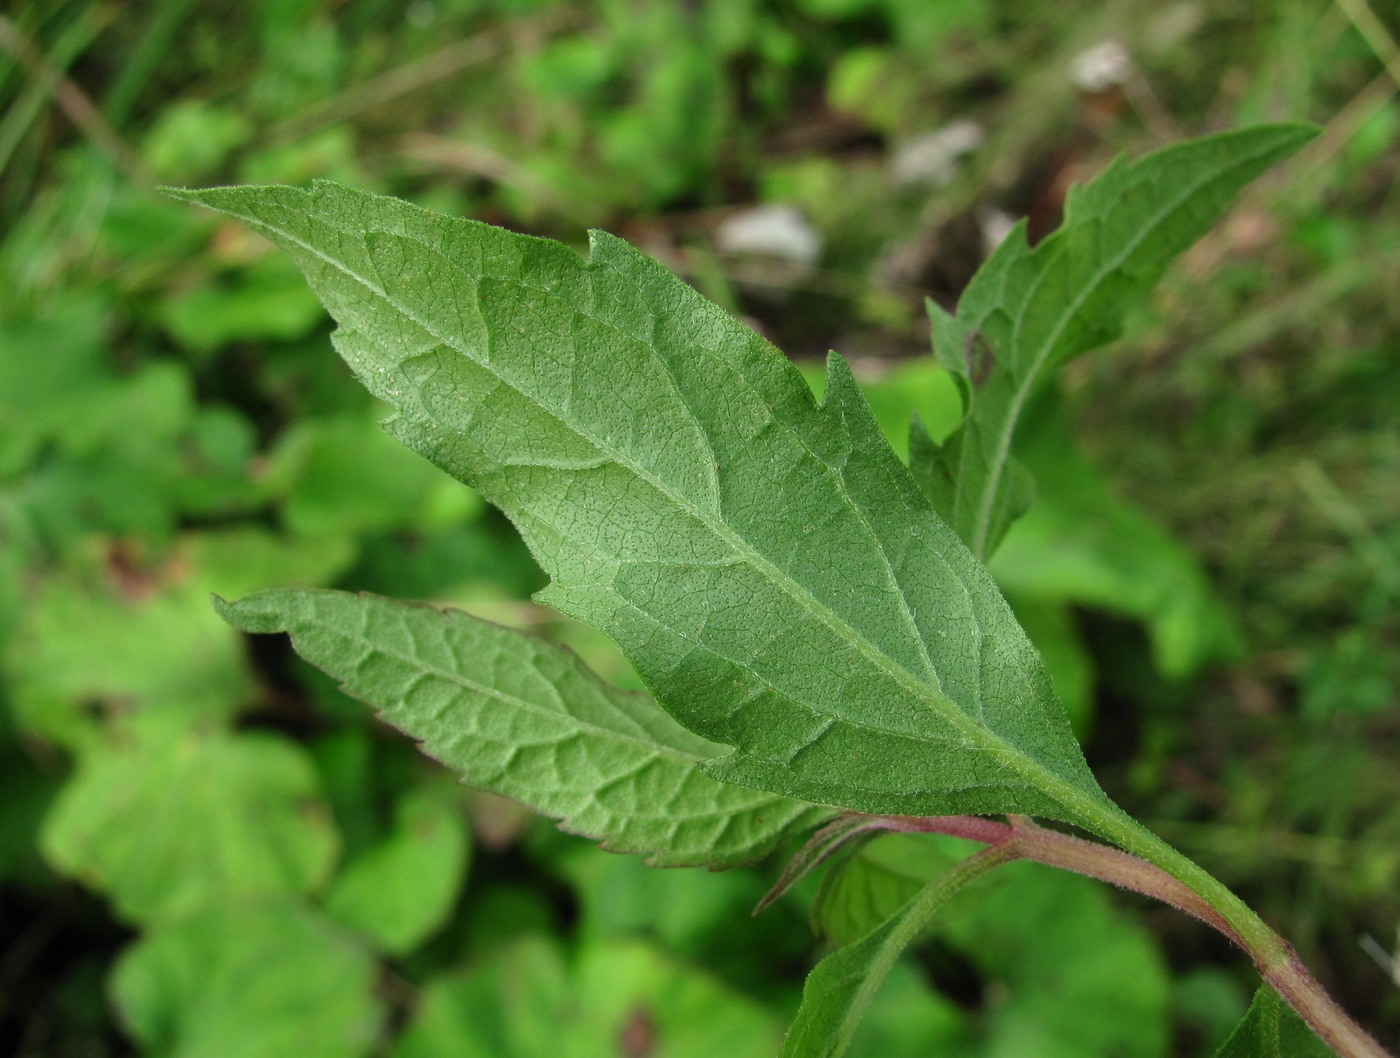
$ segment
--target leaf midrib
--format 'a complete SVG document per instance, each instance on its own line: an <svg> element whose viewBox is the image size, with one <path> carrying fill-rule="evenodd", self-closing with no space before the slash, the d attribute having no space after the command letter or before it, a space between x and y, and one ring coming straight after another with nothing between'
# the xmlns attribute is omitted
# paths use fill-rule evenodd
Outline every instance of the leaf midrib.
<svg viewBox="0 0 1400 1058"><path fill-rule="evenodd" d="M441 342L489 373L548 416L588 442L672 501L676 506L706 526L739 553L749 556L750 563L764 574L767 580L797 603L808 605L835 634L853 644L874 668L887 674L916 700L926 701L943 721L1025 777L1033 788L1040 789L1069 809L1071 803L1083 801L1085 793L1019 748L1011 746L996 732L972 719L942 694L913 680L912 675L893 661L800 585L784 576L770 562L722 522L714 522L684 498L617 450L581 430L502 373L493 363L481 361L370 281L290 231L255 216L239 214L245 221L301 248L349 278ZM383 229L381 233L419 243L413 236ZM340 230L343 234L363 236L371 233Z"/></svg>
<svg viewBox="0 0 1400 1058"><path fill-rule="evenodd" d="M1085 301L1107 277L1121 268L1123 263L1151 233L1159 229L1168 215L1203 187L1225 178L1229 172L1277 148L1270 147L1250 154L1229 168L1185 185L1186 190L1179 195L1133 238L1126 242L1122 251L1096 273L1091 283L1085 285L1080 295L1073 299L1057 321L1048 339L1037 348L1022 386L1016 387L1005 423L997 438L997 444L989 478L979 501L971 549L979 561L985 561L985 550L996 492L1008 458L1015 430L1023 405L1063 332ZM1041 271L1027 292L1016 318L1011 345L1014 351L1025 313L1050 271L1047 267Z"/></svg>

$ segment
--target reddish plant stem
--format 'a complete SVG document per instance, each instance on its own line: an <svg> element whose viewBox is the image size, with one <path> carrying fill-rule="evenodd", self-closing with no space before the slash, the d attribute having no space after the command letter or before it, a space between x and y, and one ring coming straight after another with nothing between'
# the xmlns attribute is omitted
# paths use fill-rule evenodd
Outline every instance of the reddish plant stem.
<svg viewBox="0 0 1400 1058"><path fill-rule="evenodd" d="M1137 857L1117 849L1038 826L1025 817L1014 817L1010 824L978 817L954 816L925 818L907 817L880 817L896 824L892 830L939 833L998 845L1013 842L1019 857L1101 880L1163 902L1205 922L1243 948L1240 939L1219 914L1197 894L1173 876Z"/></svg>
<svg viewBox="0 0 1400 1058"><path fill-rule="evenodd" d="M976 841L992 847L1012 846L1015 858L1026 859L1098 879L1168 904L1208 924L1245 951L1255 963L1264 981L1277 991L1327 1045L1341 1058L1391 1058L1390 1054L1352 1020L1312 976L1289 945L1280 941L1285 955L1282 961L1252 949L1203 897L1166 871L1136 856L1111 847L1038 826L1026 816L1011 816L1009 823L973 816L918 817L872 816L883 829L900 832L937 833Z"/></svg>

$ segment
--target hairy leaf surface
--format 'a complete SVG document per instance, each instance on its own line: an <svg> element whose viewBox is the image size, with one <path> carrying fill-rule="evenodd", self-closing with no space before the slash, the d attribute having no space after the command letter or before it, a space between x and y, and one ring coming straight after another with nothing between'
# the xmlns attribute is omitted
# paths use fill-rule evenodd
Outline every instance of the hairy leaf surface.
<svg viewBox="0 0 1400 1058"><path fill-rule="evenodd" d="M599 680L569 651L463 613L374 596L322 590L270 590L218 606L227 620L250 633L289 632L298 652L423 745L428 754L460 773L469 784L521 801L538 812L561 819L570 831L604 840L613 850L646 853L652 863L726 865L758 858L787 833L819 823L830 814L817 806L715 781L696 766L721 749L683 730L643 695L616 690Z"/></svg>
<svg viewBox="0 0 1400 1058"><path fill-rule="evenodd" d="M1012 457L1012 437L1028 398L1053 367L1119 336L1126 309L1140 302L1172 260L1205 233L1244 185L1317 134L1315 127L1295 124L1261 126L1205 137L1162 149L1129 163L1121 156L1088 185L1070 189L1062 226L1031 249L1021 222L983 265L960 298L955 317L930 303L935 353L960 382L967 410L963 426L937 451L917 425L910 442L916 469L938 508L978 557L989 557L1009 525L1029 505L1033 483Z"/></svg>
<svg viewBox="0 0 1400 1058"><path fill-rule="evenodd" d="M628 656L662 704L689 730L734 750L705 766L717 778L812 801L875 813L1025 812L1078 822L1106 811L1107 801L1088 771L1043 666L987 572L936 513L886 442L843 361L833 355L821 405L780 352L621 240L594 232L587 263L564 247L323 183L310 190L279 187L218 189L178 194L243 219L291 253L340 324L336 347L368 387L397 410L387 429L507 512L552 580L541 600L608 633Z"/></svg>

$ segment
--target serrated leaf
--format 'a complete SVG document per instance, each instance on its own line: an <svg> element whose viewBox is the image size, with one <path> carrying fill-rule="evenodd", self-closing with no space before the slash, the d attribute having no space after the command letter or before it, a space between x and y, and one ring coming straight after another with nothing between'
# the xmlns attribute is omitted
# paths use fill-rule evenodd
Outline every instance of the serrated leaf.
<svg viewBox="0 0 1400 1058"><path fill-rule="evenodd" d="M1022 222L983 265L962 295L954 317L930 303L935 352L940 362L960 380L967 412L963 426L937 452L929 453L926 437L911 437L911 449L922 455L920 474L938 509L979 557L989 557L1009 525L1029 504L1028 477L1012 457L1012 440L1025 403L1054 366L1118 337L1126 310L1147 294L1173 258L1204 234L1244 185L1317 134L1311 125L1269 125L1209 136L1161 149L1130 163L1121 156L1088 185L1070 189L1062 226L1031 249Z"/></svg>
<svg viewBox="0 0 1400 1058"><path fill-rule="evenodd" d="M607 632L628 656L659 700L687 729L735 751L706 766L714 777L807 800L876 813L1025 812L1081 822L1111 810L1086 767L1041 663L986 572L935 513L881 435L844 362L832 356L820 406L782 354L620 240L595 232L587 263L560 246L331 185L312 188L237 188L175 193L243 219L291 253L339 322L336 346L371 391L397 408L387 428L507 512L552 580L542 600Z"/></svg>
<svg viewBox="0 0 1400 1058"><path fill-rule="evenodd" d="M533 637L460 613L375 596L313 590L272 590L218 606L222 616L250 633L289 632L299 653L422 744L427 753L460 773L470 785L519 800L540 813L559 818L566 829L602 840L612 850L646 853L652 863L727 865L757 858L788 833L819 823L830 813L809 804L721 783L705 775L696 765L718 749L678 726L643 695L620 691L601 682L570 652Z"/></svg>
<svg viewBox="0 0 1400 1058"><path fill-rule="evenodd" d="M107 894L120 918L135 922L169 921L237 900L308 892L326 881L340 846L326 809L318 800L313 765L295 744L271 734L194 733L167 723L96 748L84 757L74 778L64 786L44 824L41 840L43 855L55 869Z"/></svg>
<svg viewBox="0 0 1400 1058"><path fill-rule="evenodd" d="M155 929L122 954L112 977L112 997L125 1025L147 1054L178 1056L215 1055L224 1058L360 1058L369 1054L379 1034L382 1012L373 992L378 971L373 959L350 936L325 917L292 903L264 906L219 906L183 921Z"/></svg>
<svg viewBox="0 0 1400 1058"><path fill-rule="evenodd" d="M1261 985L1244 1017L1216 1053L1215 1058L1333 1058L1333 1053L1287 1005L1273 989L1266 985Z"/></svg>

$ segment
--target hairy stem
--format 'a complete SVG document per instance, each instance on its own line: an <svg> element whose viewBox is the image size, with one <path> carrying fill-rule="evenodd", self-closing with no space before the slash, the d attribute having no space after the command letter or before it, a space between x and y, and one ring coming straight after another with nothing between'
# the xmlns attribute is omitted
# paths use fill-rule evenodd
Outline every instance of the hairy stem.
<svg viewBox="0 0 1400 1058"><path fill-rule="evenodd" d="M1107 882L1166 903L1207 923L1249 954L1265 982L1275 989L1339 1058L1392 1058L1387 1051L1357 1024L1334 1001L1300 961L1295 951L1232 893L1193 862L1134 823L1131 846L1142 850L1142 856L1039 826L1025 816L1012 816L1007 823L974 816L921 817L877 816L884 829L903 832L940 833L1012 850L1011 857L1035 861Z"/></svg>

